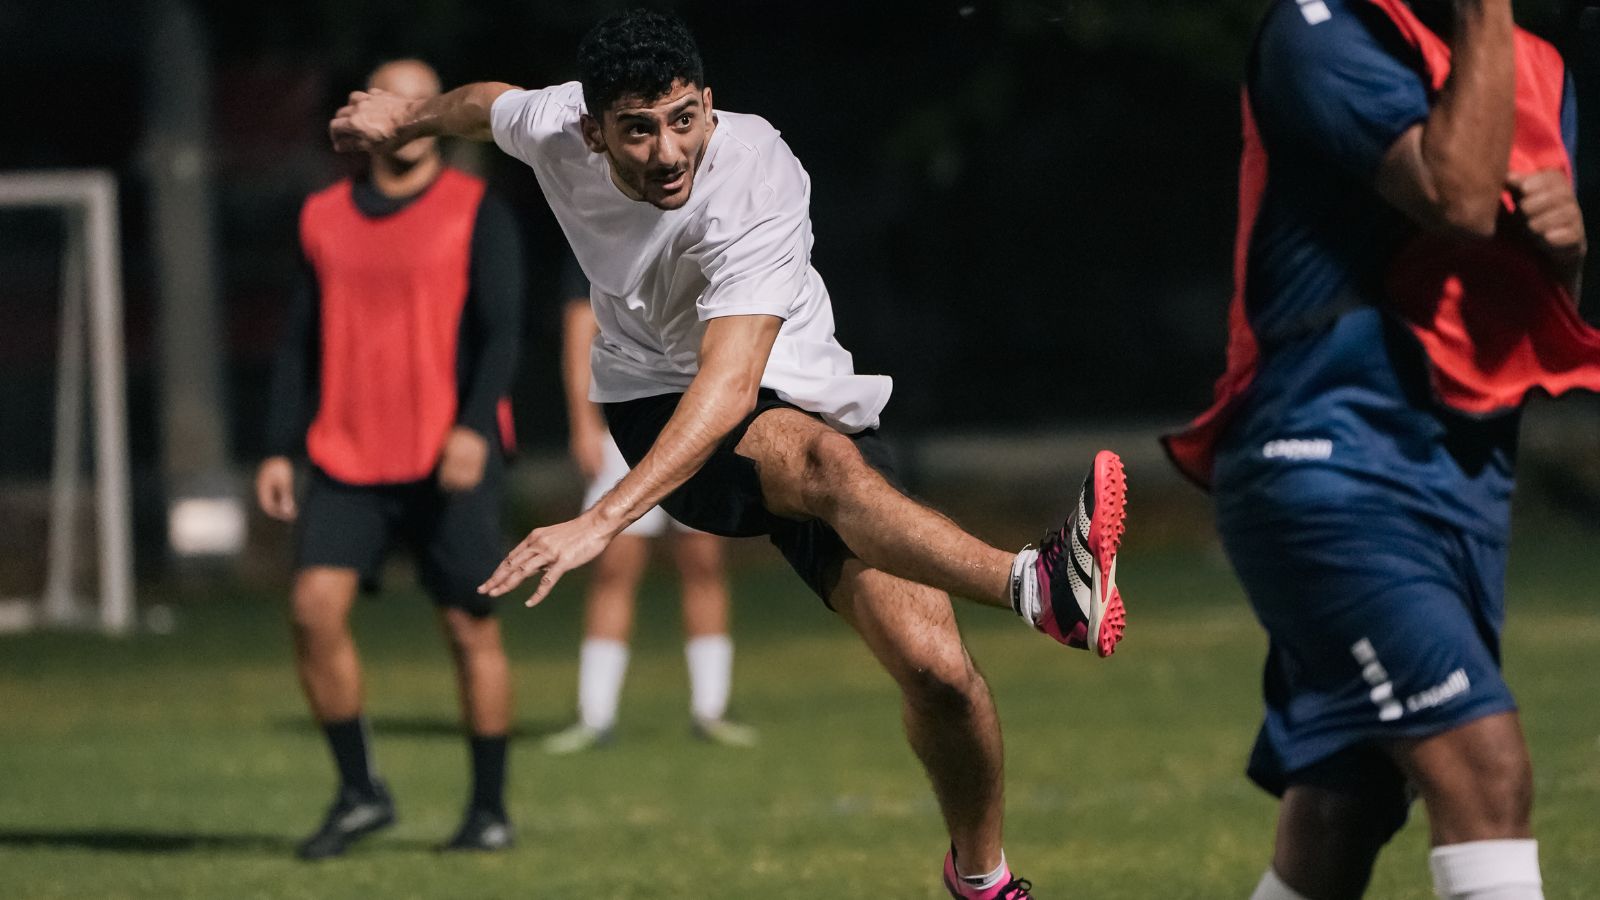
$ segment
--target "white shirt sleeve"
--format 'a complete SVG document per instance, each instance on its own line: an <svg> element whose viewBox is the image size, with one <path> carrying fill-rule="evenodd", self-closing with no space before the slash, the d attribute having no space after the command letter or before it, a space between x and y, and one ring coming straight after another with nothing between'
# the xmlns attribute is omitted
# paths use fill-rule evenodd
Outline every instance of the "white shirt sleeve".
<svg viewBox="0 0 1600 900"><path fill-rule="evenodd" d="M800 164L782 143L767 149L777 158L766 160L747 189L728 192L705 210L706 225L703 237L691 252L709 283L696 302L698 318L703 321L730 315L768 314L788 319L805 298L810 262L809 180Z"/></svg>
<svg viewBox="0 0 1600 900"><path fill-rule="evenodd" d="M538 90L511 90L500 95L491 106L490 115L491 130L495 143L505 152L531 166L536 164L540 145L545 141L560 134L579 119L583 111L581 86L577 81Z"/></svg>

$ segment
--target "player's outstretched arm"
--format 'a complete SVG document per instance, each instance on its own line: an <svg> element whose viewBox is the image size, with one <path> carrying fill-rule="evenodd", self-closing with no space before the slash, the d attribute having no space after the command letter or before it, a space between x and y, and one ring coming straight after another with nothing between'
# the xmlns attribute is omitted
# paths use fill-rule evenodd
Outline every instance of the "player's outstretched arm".
<svg viewBox="0 0 1600 900"><path fill-rule="evenodd" d="M699 371L649 452L622 481L589 510L569 522L535 530L513 550L478 591L497 597L509 592L535 573L542 573L527 606L541 602L564 573L593 560L616 535L647 512L701 468L719 444L755 407L761 378L783 320L772 315L732 315L709 320L701 345Z"/></svg>
<svg viewBox="0 0 1600 900"><path fill-rule="evenodd" d="M1468 237L1488 238L1494 235L1507 175L1514 125L1515 91L1514 31L1510 0L1453 0L1455 29L1451 42L1453 57L1451 74L1425 122L1408 130L1392 145L1379 167L1375 186L1386 199L1426 229Z"/></svg>
<svg viewBox="0 0 1600 900"><path fill-rule="evenodd" d="M329 132L335 150L342 152L366 152L385 147L401 145L417 138L436 136L458 137L482 141L492 140L490 110L495 100L508 91L517 89L514 85L495 82L483 82L466 85L428 99L411 99L378 89L351 92L347 105L339 109L330 123Z"/></svg>

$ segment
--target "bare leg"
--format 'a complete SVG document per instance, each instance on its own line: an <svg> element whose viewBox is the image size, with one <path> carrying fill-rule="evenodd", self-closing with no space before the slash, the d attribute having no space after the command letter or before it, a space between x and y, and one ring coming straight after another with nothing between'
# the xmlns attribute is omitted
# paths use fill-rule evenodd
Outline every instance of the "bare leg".
<svg viewBox="0 0 1600 900"><path fill-rule="evenodd" d="M674 557L682 580L683 598L683 621L686 638L728 634L730 604L724 564L722 540L716 536L695 532L677 534L674 540Z"/></svg>
<svg viewBox="0 0 1600 900"><path fill-rule="evenodd" d="M595 560L591 572L586 600L584 638L612 640L627 644L631 637L637 590L648 561L650 548L648 539L632 535L619 535Z"/></svg>
<svg viewBox="0 0 1600 900"><path fill-rule="evenodd" d="M457 672L459 693L465 724L474 736L500 736L508 733L511 720L511 687L508 662L504 652L499 622L492 616L477 618L461 609L448 608L441 611L440 620L451 650Z"/></svg>
<svg viewBox="0 0 1600 900"><path fill-rule="evenodd" d="M947 594L868 568L856 560L848 560L830 600L844 619L852 625L900 687L904 698L904 721L909 742L928 773L962 867L967 874L987 872L1000 864L1003 816L1003 756L1000 726L987 685L962 644Z"/></svg>
<svg viewBox="0 0 1600 900"><path fill-rule="evenodd" d="M1386 749L1421 794L1428 811L1434 847L1477 841L1530 838L1532 772L1516 714L1507 713L1480 719L1458 728L1425 738L1395 742ZM1385 804L1324 788L1296 785L1284 794L1272 867L1285 884L1312 900L1353 900L1364 894L1376 856L1395 825L1385 821Z"/></svg>
<svg viewBox="0 0 1600 900"><path fill-rule="evenodd" d="M757 462L767 508L776 515L794 518L818 518L828 523L867 566L991 606L1010 608L1009 581L1015 554L992 547L969 534L945 516L903 495L867 464L850 439L813 418L790 409L772 409L755 419L736 449L738 453Z"/></svg>
<svg viewBox="0 0 1600 900"><path fill-rule="evenodd" d="M1355 900L1364 894L1378 853L1390 835L1393 825L1382 821L1387 809L1361 797L1320 787L1293 785L1285 792L1280 810L1272 868L1283 882L1300 894L1314 900Z"/></svg>
<svg viewBox="0 0 1600 900"><path fill-rule="evenodd" d="M1434 847L1483 840L1530 838L1533 789L1531 764L1517 713L1509 712L1478 719L1460 727L1426 738L1397 742L1389 751L1418 789L1427 808Z"/></svg>
<svg viewBox="0 0 1600 900"><path fill-rule="evenodd" d="M310 567L296 573L292 594L290 614L297 674L314 717L321 723L346 721L360 715L363 696L360 662L347 620L358 588L358 575L352 568Z"/></svg>

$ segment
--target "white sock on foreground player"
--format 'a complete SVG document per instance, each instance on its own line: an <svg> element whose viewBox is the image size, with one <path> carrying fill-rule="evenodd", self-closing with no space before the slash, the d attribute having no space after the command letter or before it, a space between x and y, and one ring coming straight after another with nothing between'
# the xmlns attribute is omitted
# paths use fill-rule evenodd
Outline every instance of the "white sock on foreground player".
<svg viewBox="0 0 1600 900"><path fill-rule="evenodd" d="M1429 855L1435 893L1442 900L1543 900L1542 883L1537 853L1537 841L1532 839L1510 839L1477 841L1436 847ZM1251 896L1251 900L1312 900L1285 884L1270 867Z"/></svg>
<svg viewBox="0 0 1600 900"><path fill-rule="evenodd" d="M1429 855L1436 895L1444 900L1543 900L1542 883L1538 859L1537 841L1532 838L1476 841L1435 847Z"/></svg>

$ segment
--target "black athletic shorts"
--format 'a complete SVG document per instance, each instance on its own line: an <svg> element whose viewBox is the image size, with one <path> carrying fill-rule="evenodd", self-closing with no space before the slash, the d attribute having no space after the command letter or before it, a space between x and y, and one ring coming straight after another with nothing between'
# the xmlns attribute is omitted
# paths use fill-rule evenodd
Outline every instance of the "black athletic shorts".
<svg viewBox="0 0 1600 900"><path fill-rule="evenodd" d="M443 492L433 479L399 484L366 486L345 484L314 468L298 520L296 569L318 566L356 569L366 590L374 588L385 556L394 544L402 543L413 553L424 587L438 606L460 608L479 618L493 612L492 599L477 593L476 587L488 578L503 557L504 539L499 522L505 463L492 451L481 483L471 490L455 494Z"/></svg>
<svg viewBox="0 0 1600 900"><path fill-rule="evenodd" d="M764 412L779 408L795 409L814 418L820 418L778 398L774 392L762 388L754 410L720 442L705 465L682 486L662 500L661 506L678 521L695 529L727 537L768 536L794 570L825 603L838 580L844 560L855 557L835 531L820 519L796 520L775 516L765 508L755 461L736 454L735 448L753 421ZM637 465L659 436L683 395L675 393L604 405L611 434L630 466ZM849 435L867 463L899 489L889 448L875 429Z"/></svg>

